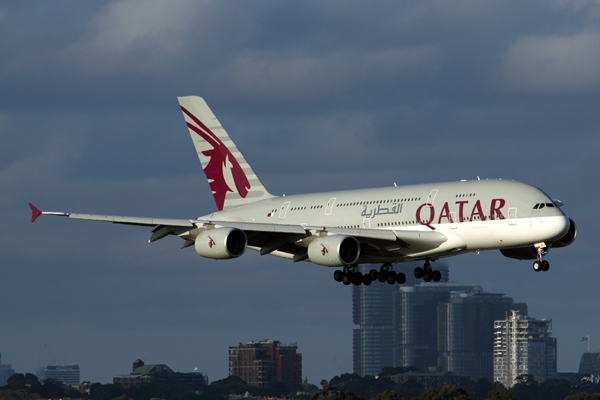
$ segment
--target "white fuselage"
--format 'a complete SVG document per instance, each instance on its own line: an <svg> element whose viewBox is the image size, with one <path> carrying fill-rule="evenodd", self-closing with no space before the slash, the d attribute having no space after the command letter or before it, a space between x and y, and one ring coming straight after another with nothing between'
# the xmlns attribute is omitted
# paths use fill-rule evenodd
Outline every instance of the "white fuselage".
<svg viewBox="0 0 600 400"><path fill-rule="evenodd" d="M471 251L522 247L555 240L565 235L569 228L569 220L547 195L536 187L518 182L501 180L483 180L344 191L277 197L217 212L201 218L224 221L249 222L329 228L352 229L408 230L412 231L439 232L446 236L447 240L435 249L418 253L406 252L399 248L381 249L376 257L364 258L360 262L375 262L384 261L397 262L420 259L445 257ZM542 203L549 206L536 210L532 207Z"/></svg>

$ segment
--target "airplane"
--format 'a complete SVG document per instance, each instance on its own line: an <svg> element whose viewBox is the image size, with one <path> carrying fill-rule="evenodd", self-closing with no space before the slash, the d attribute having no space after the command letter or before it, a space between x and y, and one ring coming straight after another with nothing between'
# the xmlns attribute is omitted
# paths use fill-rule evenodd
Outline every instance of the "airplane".
<svg viewBox="0 0 600 400"><path fill-rule="evenodd" d="M482 250L499 250L506 257L522 260L534 260L534 271L547 271L550 263L544 258L551 248L559 248L571 245L577 236L577 225L561 211L562 202L552 199L536 186L510 180L478 180L365 189L283 196L272 195L265 187L202 98L196 95L177 98L187 126L216 203L217 211L195 219L163 219L40 211L30 203L33 223L41 215L65 216L69 218L153 227L149 242L154 242L172 234L184 240L182 248L194 247L198 255L211 259L231 259L241 257L247 248L297 262L304 261L335 268L334 279L346 285L369 285L374 281L403 284L406 280L405 273L393 271L393 264L420 260L424 266L414 268L414 276L427 282L441 280L441 272L433 269L430 263L439 259ZM363 274L358 270L358 264L381 264L379 269L374 268Z"/></svg>

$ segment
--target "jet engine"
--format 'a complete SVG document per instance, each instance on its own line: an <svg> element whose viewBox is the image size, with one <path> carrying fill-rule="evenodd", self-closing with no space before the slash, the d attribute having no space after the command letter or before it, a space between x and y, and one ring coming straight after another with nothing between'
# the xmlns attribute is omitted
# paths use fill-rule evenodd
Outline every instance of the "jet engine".
<svg viewBox="0 0 600 400"><path fill-rule="evenodd" d="M537 251L533 245L528 247L508 249L500 249L501 253L506 257L522 260L532 260L537 259ZM575 222L569 218L570 225L569 229L565 235L558 240L546 243L548 248L558 248L568 246L573 243L576 238L577 234L577 228Z"/></svg>
<svg viewBox="0 0 600 400"><path fill-rule="evenodd" d="M318 238L312 241L308 247L308 256L311 262L319 265L336 267L341 266L355 264L359 258L360 252L360 245L355 237L350 236L338 235L332 235Z"/></svg>
<svg viewBox="0 0 600 400"><path fill-rule="evenodd" d="M227 259L236 258L244 254L247 247L247 239L246 235L242 230L235 228L217 228L201 232L195 239L195 247L197 254L204 257L214 259Z"/></svg>

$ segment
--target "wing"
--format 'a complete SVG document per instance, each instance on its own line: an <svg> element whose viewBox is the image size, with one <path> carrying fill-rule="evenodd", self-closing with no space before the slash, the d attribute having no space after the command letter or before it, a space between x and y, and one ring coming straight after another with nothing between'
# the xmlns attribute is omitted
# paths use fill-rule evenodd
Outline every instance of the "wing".
<svg viewBox="0 0 600 400"><path fill-rule="evenodd" d="M447 240L446 236L436 231L366 229L351 229L316 226L273 224L234 221L152 218L42 211L30 204L32 212L32 223L41 215L63 216L73 219L110 222L120 224L154 227L149 242L153 242L170 235L176 235L185 240L184 248L193 245L196 238L201 231L222 227L236 228L244 231L248 239L248 246L259 251L261 255L270 254L301 261L306 259L306 249L313 239L329 235L341 235L355 237L360 244L361 257L358 262L367 263L392 258L400 261L405 257L435 249Z"/></svg>

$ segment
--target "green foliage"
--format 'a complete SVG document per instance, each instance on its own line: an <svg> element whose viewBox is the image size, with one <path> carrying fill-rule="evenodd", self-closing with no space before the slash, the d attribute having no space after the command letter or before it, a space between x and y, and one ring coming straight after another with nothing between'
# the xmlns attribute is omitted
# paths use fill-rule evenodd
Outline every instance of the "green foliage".
<svg viewBox="0 0 600 400"><path fill-rule="evenodd" d="M497 389L491 390L488 394L488 400L514 400L514 399L511 393L507 389L503 388L501 389Z"/></svg>
<svg viewBox="0 0 600 400"><path fill-rule="evenodd" d="M495 390L504 389L504 387L501 383L497 382L491 382L485 378L480 378L478 381L473 383L472 385L474 397L478 399L483 399L487 397L490 391Z"/></svg>
<svg viewBox="0 0 600 400"><path fill-rule="evenodd" d="M595 393L591 394L588 392L581 392L576 394L565 397L565 399L563 400L600 400L600 393Z"/></svg>
<svg viewBox="0 0 600 400"><path fill-rule="evenodd" d="M317 391L320 389L316 385L308 383L303 383L301 386L301 391L308 393L312 393Z"/></svg>
<svg viewBox="0 0 600 400"><path fill-rule="evenodd" d="M0 390L0 400L32 400L37 398L37 396L29 393L24 389L12 390Z"/></svg>
<svg viewBox="0 0 600 400"><path fill-rule="evenodd" d="M372 400L404 400L405 398L404 394L398 393L392 390L387 390L385 391L376 395Z"/></svg>
<svg viewBox="0 0 600 400"><path fill-rule="evenodd" d="M441 389L431 388L426 391L421 393L416 399L419 400L471 400L468 394L464 388L457 387L457 386L448 385L443 387Z"/></svg>
<svg viewBox="0 0 600 400"><path fill-rule="evenodd" d="M387 377L399 374L415 371L420 371L420 369L416 367L410 366L408 367L384 367L381 371L379 375L379 377Z"/></svg>
<svg viewBox="0 0 600 400"><path fill-rule="evenodd" d="M424 386L420 383L410 378L409 380L399 385L397 385L395 390L400 393L404 394L405 398L410 399L417 397L425 390Z"/></svg>
<svg viewBox="0 0 600 400"><path fill-rule="evenodd" d="M335 377L329 382L329 385L334 386L344 392L350 392L364 398L374 398L377 394L393 388L395 384L386 376L377 378L370 376L361 377L357 374L350 374L346 373Z"/></svg>
<svg viewBox="0 0 600 400"><path fill-rule="evenodd" d="M355 395L354 393L347 391L342 392L337 390L338 389L334 386L325 385L322 389L315 393L311 396L311 400L364 400L364 399Z"/></svg>

